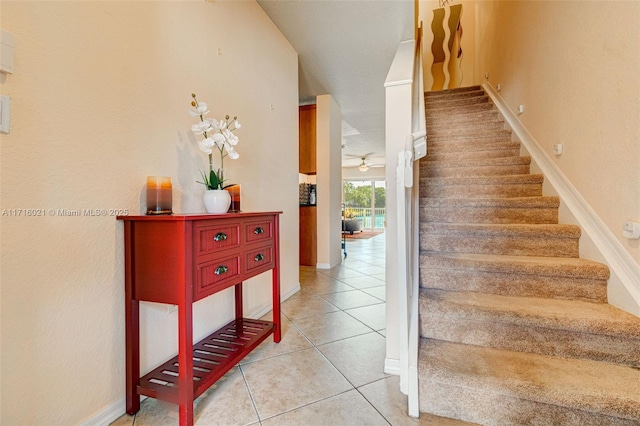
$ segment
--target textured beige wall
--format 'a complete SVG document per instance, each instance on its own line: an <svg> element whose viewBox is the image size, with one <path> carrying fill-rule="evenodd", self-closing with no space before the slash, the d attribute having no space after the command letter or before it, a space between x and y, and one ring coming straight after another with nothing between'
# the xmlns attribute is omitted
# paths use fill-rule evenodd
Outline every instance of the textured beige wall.
<svg viewBox="0 0 640 426"><path fill-rule="evenodd" d="M49 213L49 209L127 209L134 214L141 213L146 175L167 175L173 178L175 212L202 212L202 186L195 183L200 169L206 167L206 155L198 150L190 130L193 120L187 113L192 91L209 104L215 116L237 113L244 127L238 132L240 160L228 163L228 178L242 184L243 210L283 210L281 235L282 292L286 294L297 286L298 235L297 166L298 161L297 54L255 2L2 2L1 28L15 35L15 71L0 87L1 92L12 97L11 134L1 136L1 209L44 209L44 217L1 216L1 269L2 425L67 425L79 423L124 398L123 226L112 217L62 217ZM162 305L144 304L142 310L142 369L146 371L176 353L176 314ZM200 337L233 316L230 292L196 303L194 335ZM245 311L258 311L271 303L268 285L269 277L260 277L245 285Z"/></svg>
<svg viewBox="0 0 640 426"><path fill-rule="evenodd" d="M531 133L629 253L640 265L640 241L622 238L622 224L630 219L640 223L640 80L638 76L640 64L640 1L589 2L483 1L477 3L479 74L489 73L489 81L494 86L501 84L501 94L514 112L520 103L526 107L520 119ZM564 154L557 158L553 153L553 144L564 144Z"/></svg>

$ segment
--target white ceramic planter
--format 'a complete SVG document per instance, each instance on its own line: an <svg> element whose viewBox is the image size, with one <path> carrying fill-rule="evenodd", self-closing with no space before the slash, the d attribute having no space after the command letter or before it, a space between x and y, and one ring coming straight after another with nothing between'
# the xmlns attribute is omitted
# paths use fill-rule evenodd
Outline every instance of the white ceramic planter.
<svg viewBox="0 0 640 426"><path fill-rule="evenodd" d="M206 190L204 194L203 199L205 207L207 213L218 214L227 213L230 206L231 200L230 193L226 190Z"/></svg>

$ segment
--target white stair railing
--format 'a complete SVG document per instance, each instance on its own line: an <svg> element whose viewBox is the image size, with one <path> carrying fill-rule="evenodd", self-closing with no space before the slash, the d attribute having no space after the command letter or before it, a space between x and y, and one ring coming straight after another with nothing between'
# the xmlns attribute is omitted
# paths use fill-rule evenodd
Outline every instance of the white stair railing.
<svg viewBox="0 0 640 426"><path fill-rule="evenodd" d="M399 361L400 387L402 392L408 395L408 414L413 417L419 417L418 378L418 368L417 364L419 336L418 304L419 294L419 225L418 221L419 213L419 167L414 167L415 162L426 155L427 149L421 46L421 28L415 44L411 85L410 108L402 108L411 112L411 133L405 137L404 146L397 150L397 164L395 172L396 188L396 233L397 265L399 336L399 344L400 348Z"/></svg>

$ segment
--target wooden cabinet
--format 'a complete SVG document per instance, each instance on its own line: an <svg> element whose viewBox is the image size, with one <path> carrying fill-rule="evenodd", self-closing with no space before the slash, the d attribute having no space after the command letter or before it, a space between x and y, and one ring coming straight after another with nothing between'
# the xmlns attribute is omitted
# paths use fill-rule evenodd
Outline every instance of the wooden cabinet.
<svg viewBox="0 0 640 426"><path fill-rule="evenodd" d="M300 252L299 261L300 265L316 267L317 261L317 208L314 206L300 206L300 244L299 248Z"/></svg>
<svg viewBox="0 0 640 426"><path fill-rule="evenodd" d="M316 104L312 105L299 106L299 172L303 174L315 175L317 170L316 165Z"/></svg>
<svg viewBox="0 0 640 426"><path fill-rule="evenodd" d="M279 212L264 213L237 213L218 215L118 216L124 223L125 271L126 373L126 412L133 415L140 409L140 394L179 405L180 426L193 425L193 401L271 334L276 342L281 340L280 311L279 247ZM140 300L178 305L178 355L140 378L139 343L139 304ZM235 319L193 346L192 303L230 287L235 287ZM273 322L243 318L242 293L242 281L269 270L272 272Z"/></svg>

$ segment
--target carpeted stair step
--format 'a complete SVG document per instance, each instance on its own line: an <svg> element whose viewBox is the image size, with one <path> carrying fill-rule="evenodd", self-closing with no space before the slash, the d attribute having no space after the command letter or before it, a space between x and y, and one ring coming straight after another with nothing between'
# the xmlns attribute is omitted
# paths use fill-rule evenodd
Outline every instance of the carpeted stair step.
<svg viewBox="0 0 640 426"><path fill-rule="evenodd" d="M455 223L486 223L499 224L518 223L541 224L558 224L558 214L559 198L552 196L547 197L497 198L493 199L481 198L476 199L470 198L420 198L420 223L434 222Z"/></svg>
<svg viewBox="0 0 640 426"><path fill-rule="evenodd" d="M505 127L503 122L496 121L496 122L481 123L471 124L463 126L458 125L456 126L445 126L438 128L430 128L429 130L428 137L453 136L460 136L483 135L487 132L497 132L504 131Z"/></svg>
<svg viewBox="0 0 640 426"><path fill-rule="evenodd" d="M448 99L447 97L437 98L430 98L425 100L425 107L426 111L441 110L447 108L463 108L474 105L489 103L491 102L489 98L485 93L477 92L471 95L454 99Z"/></svg>
<svg viewBox="0 0 640 426"><path fill-rule="evenodd" d="M431 289L421 289L419 303L422 314L420 318L421 337L446 341L545 355L610 362L640 368L640 319L608 304L569 300L507 296L469 292L454 292Z"/></svg>
<svg viewBox="0 0 640 426"><path fill-rule="evenodd" d="M461 253L474 253L558 257L579 257L578 246L581 233L580 227L573 225L541 224L478 224L420 223L420 250Z"/></svg>
<svg viewBox="0 0 640 426"><path fill-rule="evenodd" d="M451 177L474 176L511 175L528 174L530 170L531 157L525 156L515 156L513 157L483 158L468 160L448 160L426 161L419 163L420 171L420 177Z"/></svg>
<svg viewBox="0 0 640 426"><path fill-rule="evenodd" d="M444 159L468 159L476 157L479 158L488 158L508 156L515 156L519 155L521 146L519 142L509 142L471 143L466 142L451 144L430 142L428 146L428 156L420 160L420 162Z"/></svg>
<svg viewBox="0 0 640 426"><path fill-rule="evenodd" d="M607 303L607 281L609 277L609 270L606 265L581 258L570 258L469 254L422 252L420 256L420 286L424 288L432 288L451 291L459 291L480 292L508 296L568 299Z"/></svg>
<svg viewBox="0 0 640 426"><path fill-rule="evenodd" d="M526 174L522 175L493 176L473 177L462 177L420 178L420 197L445 198L445 197L460 198L466 197L481 198L505 198L542 196L542 190L543 176L538 174Z"/></svg>
<svg viewBox="0 0 640 426"><path fill-rule="evenodd" d="M497 110L488 108L480 111L454 114L445 114L439 115L434 112L433 111L429 117L425 117L426 123L428 129L441 126L444 127L448 127L460 125L467 126L480 123L487 121L504 121Z"/></svg>
<svg viewBox="0 0 640 426"><path fill-rule="evenodd" d="M453 125L448 123L429 126L429 135L431 136L445 134L455 134L487 131L500 130L505 129L505 124L503 120L497 118L493 120L472 121L459 123Z"/></svg>
<svg viewBox="0 0 640 426"><path fill-rule="evenodd" d="M482 151L499 150L509 146L513 147L516 143L520 146L519 142L508 140L502 141L498 141L490 139L486 140L439 140L441 141L431 140L427 137L428 141L428 151L430 154L439 153L437 154L456 152L469 152Z"/></svg>
<svg viewBox="0 0 640 426"><path fill-rule="evenodd" d="M448 97L464 96L472 92L480 92L485 93L480 85L476 85L474 86L462 87L450 89L441 90L433 91L425 91L425 98L429 98Z"/></svg>
<svg viewBox="0 0 640 426"><path fill-rule="evenodd" d="M486 142L510 142L512 138L512 131L507 129L497 130L487 132L483 132L479 134L459 135L448 135L434 136L428 135L427 138L428 144L432 142L435 143L454 143L452 144L463 142L479 143Z"/></svg>
<svg viewBox="0 0 640 426"><path fill-rule="evenodd" d="M430 146L426 157L420 160L420 163L432 161L441 161L445 162L450 161L473 161L483 159L490 159L502 157L511 157L520 156L520 143L506 142L504 143L488 145L486 150L466 151L436 152L432 151ZM502 145L498 147L494 145Z"/></svg>
<svg viewBox="0 0 640 426"><path fill-rule="evenodd" d="M484 111L490 111L494 109L494 106L492 102L486 102L460 106L453 106L449 105L445 106L440 106L436 108L430 109L428 100L425 104L426 121L445 119L450 116L456 115L478 113Z"/></svg>
<svg viewBox="0 0 640 426"><path fill-rule="evenodd" d="M419 350L419 394L421 410L445 417L455 418L485 425L525 425L600 426L637 426L640 418L640 371L629 367L588 360L569 359L431 340L421 339Z"/></svg>

